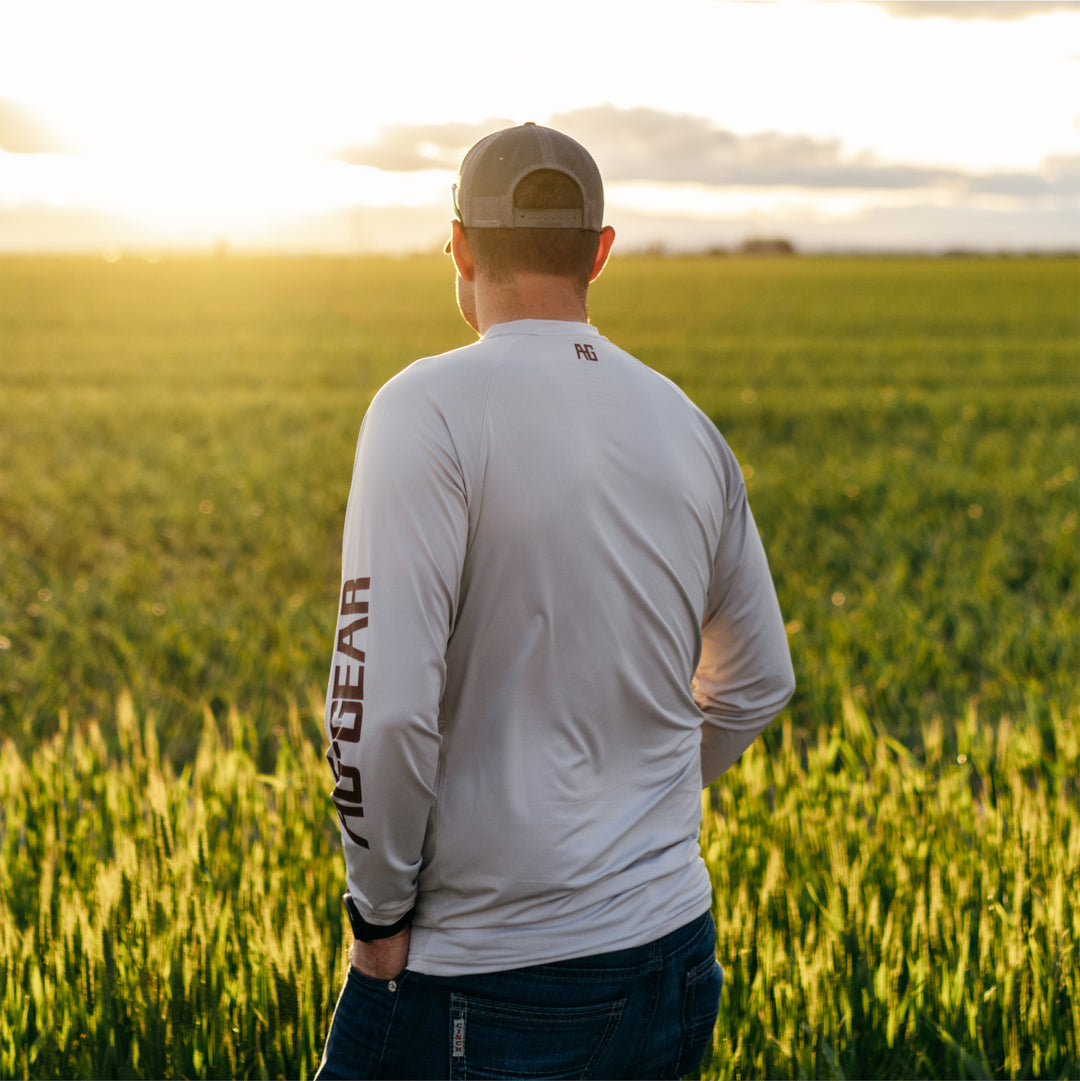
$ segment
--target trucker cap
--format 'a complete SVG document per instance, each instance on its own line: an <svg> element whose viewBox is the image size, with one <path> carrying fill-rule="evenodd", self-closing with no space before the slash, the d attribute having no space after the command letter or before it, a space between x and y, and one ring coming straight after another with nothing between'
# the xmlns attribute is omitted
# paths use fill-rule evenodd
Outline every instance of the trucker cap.
<svg viewBox="0 0 1080 1081"><path fill-rule="evenodd" d="M463 225L475 228L582 228L598 232L602 230L604 200L602 179L595 161L583 146L564 133L531 123L494 132L477 142L467 153L461 165L458 181L454 188L454 207ZM540 170L554 170L565 174L575 181L582 193L582 208L568 209L514 208L513 203L514 189L525 176Z"/></svg>

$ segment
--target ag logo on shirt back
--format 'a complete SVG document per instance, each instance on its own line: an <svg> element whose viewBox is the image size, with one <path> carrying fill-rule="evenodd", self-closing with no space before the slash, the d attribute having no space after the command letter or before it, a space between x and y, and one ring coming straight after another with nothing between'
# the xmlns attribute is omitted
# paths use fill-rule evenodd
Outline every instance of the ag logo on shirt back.
<svg viewBox="0 0 1080 1081"><path fill-rule="evenodd" d="M591 344L585 344L575 343L574 347L578 359L584 359L595 362L598 361L598 356L594 348Z"/></svg>

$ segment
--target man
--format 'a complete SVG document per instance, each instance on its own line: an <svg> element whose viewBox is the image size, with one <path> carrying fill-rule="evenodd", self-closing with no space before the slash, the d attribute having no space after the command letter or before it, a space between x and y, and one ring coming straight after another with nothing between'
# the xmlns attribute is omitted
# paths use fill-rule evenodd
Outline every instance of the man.
<svg viewBox="0 0 1080 1081"><path fill-rule="evenodd" d="M349 970L327 1041L320 1077L675 1077L697 1066L715 1025L722 974L716 962L710 883L698 846L701 789L728 768L788 701L794 685L784 626L737 462L713 425L674 385L614 346L586 321L587 287L602 271L615 235L603 222L602 178L585 148L555 130L529 124L491 134L471 149L460 169L451 242L461 313L481 337L476 344L413 364L381 388L362 423L345 526L341 603L325 714L354 931Z"/></svg>

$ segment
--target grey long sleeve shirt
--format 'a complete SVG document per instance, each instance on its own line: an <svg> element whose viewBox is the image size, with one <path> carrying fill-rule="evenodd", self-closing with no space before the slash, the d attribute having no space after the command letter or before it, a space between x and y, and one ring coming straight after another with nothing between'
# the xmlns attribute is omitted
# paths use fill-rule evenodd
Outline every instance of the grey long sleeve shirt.
<svg viewBox="0 0 1080 1081"><path fill-rule="evenodd" d="M501 970L642 945L677 928L710 907L710 882L699 851L700 791L736 760L791 697L794 681L783 621L738 464L713 424L676 386L606 340L589 324L528 320L495 325L474 345L412 364L380 390L362 424L345 527L341 602L327 698L326 723L349 890L368 921L387 925L415 906L408 967L437 975Z"/></svg>

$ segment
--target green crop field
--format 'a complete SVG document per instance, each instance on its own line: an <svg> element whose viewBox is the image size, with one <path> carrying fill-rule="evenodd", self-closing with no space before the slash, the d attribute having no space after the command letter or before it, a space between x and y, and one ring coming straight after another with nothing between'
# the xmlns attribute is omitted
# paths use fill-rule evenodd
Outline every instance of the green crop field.
<svg viewBox="0 0 1080 1081"><path fill-rule="evenodd" d="M711 871L725 992L705 1077L1075 1077L1080 1074L1080 356L1075 261L1060 259L628 259L615 260L595 287L590 314L603 332L681 385L714 419L739 457L776 580L799 685L789 709L703 800L702 844ZM448 260L416 259L0 259L0 1077L311 1076L344 971L343 874L322 751L321 711L337 589L340 533L358 424L376 387L411 360L470 340L454 308Z"/></svg>

